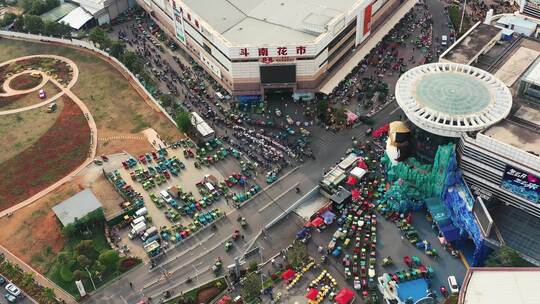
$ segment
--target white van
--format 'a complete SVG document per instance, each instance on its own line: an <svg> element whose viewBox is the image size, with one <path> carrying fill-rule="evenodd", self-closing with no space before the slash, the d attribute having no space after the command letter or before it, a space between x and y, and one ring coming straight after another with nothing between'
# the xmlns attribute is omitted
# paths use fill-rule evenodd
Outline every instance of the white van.
<svg viewBox="0 0 540 304"><path fill-rule="evenodd" d="M216 97L220 100L223 100L225 98L224 95L219 92L215 92Z"/></svg>
<svg viewBox="0 0 540 304"><path fill-rule="evenodd" d="M135 212L134 216L136 217L139 217L144 216L148 214L147 208L145 207L139 209Z"/></svg>
<svg viewBox="0 0 540 304"><path fill-rule="evenodd" d="M459 286L455 277L456 276L449 276L448 279L448 283L450 291L453 294L458 294L459 292Z"/></svg>
<svg viewBox="0 0 540 304"><path fill-rule="evenodd" d="M448 39L447 35L442 35L441 41L441 45L444 46L446 46L448 43Z"/></svg>

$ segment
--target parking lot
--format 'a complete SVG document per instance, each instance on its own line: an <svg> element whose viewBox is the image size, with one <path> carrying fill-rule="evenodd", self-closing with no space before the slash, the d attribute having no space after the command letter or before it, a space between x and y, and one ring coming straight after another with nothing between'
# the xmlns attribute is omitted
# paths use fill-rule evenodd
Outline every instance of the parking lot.
<svg viewBox="0 0 540 304"><path fill-rule="evenodd" d="M148 212L147 219L151 218L151 223L147 223L147 227L156 226L161 230L165 227L190 227L194 221L193 215L197 213L202 214L217 209L222 215L234 209L234 202L231 198L225 199L224 195L209 200L202 197L204 192L207 199L211 192L217 190L217 187L234 173L240 173L240 160L230 155L210 165L198 168L194 165L196 161L194 157L186 157L183 152L196 149L184 147L185 148L167 148L166 160L176 159L185 167L179 170L176 176L168 170L170 178L160 178L159 185L144 189L144 180L137 181L132 178L133 174L156 166L157 162L153 159L145 164L138 160L136 166L126 169L121 166L116 169L121 178L137 192L141 194ZM128 246L131 253L141 257L146 256L139 238L130 239L128 235L131 225L120 231L121 243ZM173 201L166 203L161 194L162 191L174 192L172 187L188 195L191 193L195 202L195 208L187 208L186 197L172 197ZM251 188L255 182L252 178L246 178L245 186L232 184L225 189L231 193L243 193ZM215 189L207 184L209 182L216 187ZM139 156L131 156L135 159L139 159ZM207 202L205 207L203 200ZM179 205L175 209L174 204ZM127 155L124 160L128 159Z"/></svg>

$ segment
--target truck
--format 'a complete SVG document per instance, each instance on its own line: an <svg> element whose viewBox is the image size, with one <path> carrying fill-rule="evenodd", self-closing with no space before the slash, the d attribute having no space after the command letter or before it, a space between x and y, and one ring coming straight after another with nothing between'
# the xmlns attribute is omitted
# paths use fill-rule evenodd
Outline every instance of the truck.
<svg viewBox="0 0 540 304"><path fill-rule="evenodd" d="M160 254L161 252L161 247L159 243L156 240L144 246L144 249L148 256L150 257L154 257Z"/></svg>
<svg viewBox="0 0 540 304"><path fill-rule="evenodd" d="M136 211L135 212L134 216L137 217L144 216L148 214L147 208L145 207L143 207L141 208Z"/></svg>
<svg viewBox="0 0 540 304"><path fill-rule="evenodd" d="M144 222L140 222L132 228L128 235L130 239L133 239L138 236L145 232L146 228L147 230L146 223Z"/></svg>
<svg viewBox="0 0 540 304"><path fill-rule="evenodd" d="M167 193L171 196L176 199L179 197L179 191L177 186L172 186L167 189Z"/></svg>
<svg viewBox="0 0 540 304"><path fill-rule="evenodd" d="M131 228L133 228L138 224L142 222L145 222L145 217L143 216L142 216L135 218L131 223Z"/></svg>
<svg viewBox="0 0 540 304"><path fill-rule="evenodd" d="M144 242L143 240L143 246L145 246L153 242L154 241L160 241L160 235L158 234L156 234L152 236L147 238Z"/></svg>
<svg viewBox="0 0 540 304"><path fill-rule="evenodd" d="M143 242L147 240L149 238L157 234L158 232L158 230L156 226L151 226L153 227L148 228L141 237L141 238Z"/></svg>

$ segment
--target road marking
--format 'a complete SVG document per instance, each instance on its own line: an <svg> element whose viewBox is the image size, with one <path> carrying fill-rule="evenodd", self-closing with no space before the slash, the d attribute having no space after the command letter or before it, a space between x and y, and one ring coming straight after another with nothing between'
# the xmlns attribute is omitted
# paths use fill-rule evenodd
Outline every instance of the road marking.
<svg viewBox="0 0 540 304"><path fill-rule="evenodd" d="M127 300L121 295L120 296L120 297L124 303L129 304Z"/></svg>
<svg viewBox="0 0 540 304"><path fill-rule="evenodd" d="M190 253L188 254L193 255L193 250L200 246L215 235L215 233L213 232L207 236L197 244L193 246L188 248L171 258L167 260L162 263L162 266L164 266L168 264L173 261L174 261L181 257L187 253ZM149 271L150 272L157 270L154 268Z"/></svg>
<svg viewBox="0 0 540 304"><path fill-rule="evenodd" d="M388 114L391 115L396 112L396 111L400 109L399 105L398 107L397 107Z"/></svg>
<svg viewBox="0 0 540 304"><path fill-rule="evenodd" d="M290 187L275 198L272 198L268 195L271 199L271 201L257 211L260 213L280 199L286 194L296 187L301 183L299 182L297 182L297 183Z"/></svg>

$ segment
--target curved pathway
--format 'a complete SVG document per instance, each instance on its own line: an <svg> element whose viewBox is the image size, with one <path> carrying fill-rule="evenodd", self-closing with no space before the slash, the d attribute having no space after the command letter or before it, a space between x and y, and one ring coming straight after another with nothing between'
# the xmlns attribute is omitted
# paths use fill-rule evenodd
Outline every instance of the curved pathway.
<svg viewBox="0 0 540 304"><path fill-rule="evenodd" d="M25 111L45 105L58 98L65 95L75 102L87 119L90 130L90 150L87 159L78 167L63 178L29 198L7 209L0 212L0 217L3 217L29 205L57 188L68 181L93 161L96 155L98 138L97 135L97 128L93 117L84 103L70 89L74 86L78 79L79 72L78 68L74 62L67 58L55 55L32 55L13 59L0 64L0 67L17 61L34 58L50 58L64 61L70 65L73 73L73 77L69 83L65 86L61 85L57 80L43 73L45 78L59 88L62 91L44 102L17 109L4 111L0 111L0 115L7 115ZM21 94L19 91L8 88L3 96L11 96ZM37 90L40 86L33 88L30 92ZM34 70L22 72L22 73L31 72Z"/></svg>

